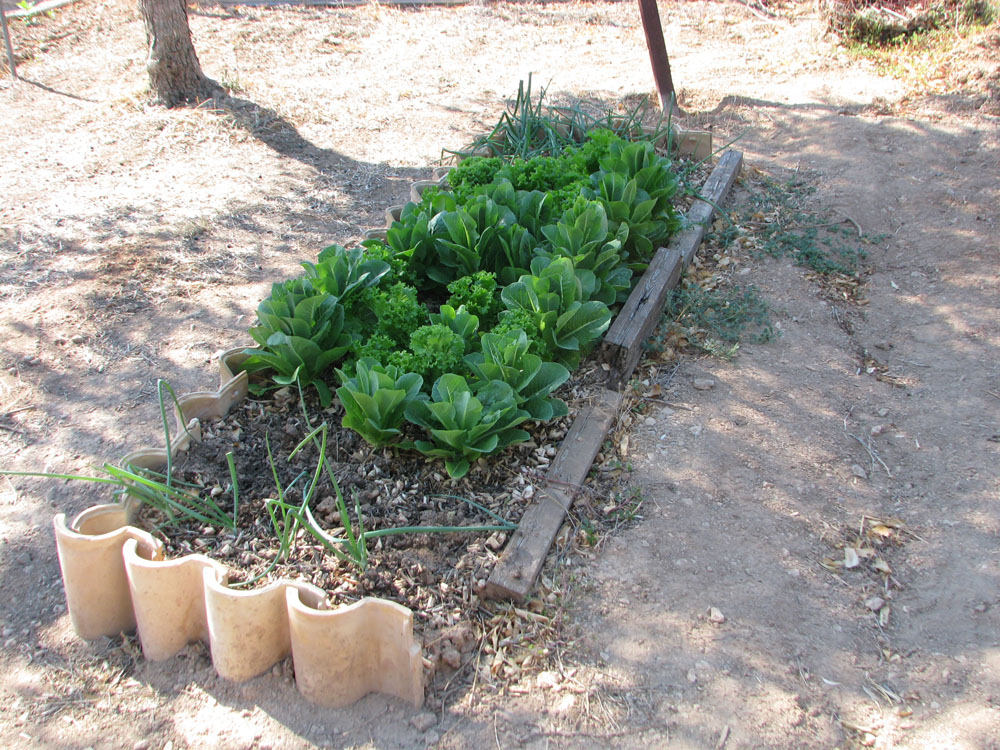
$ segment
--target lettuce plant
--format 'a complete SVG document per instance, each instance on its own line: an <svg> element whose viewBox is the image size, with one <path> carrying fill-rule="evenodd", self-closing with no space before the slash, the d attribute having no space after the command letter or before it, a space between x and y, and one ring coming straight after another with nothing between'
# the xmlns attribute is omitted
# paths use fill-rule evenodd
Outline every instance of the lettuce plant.
<svg viewBox="0 0 1000 750"><path fill-rule="evenodd" d="M461 305L457 310L449 305L441 305L439 314L430 314L431 323L444 325L456 334L465 342L471 341L475 336L479 326L479 320L477 316L471 314Z"/></svg>
<svg viewBox="0 0 1000 750"><path fill-rule="evenodd" d="M390 270L389 264L383 260L375 259L367 256L364 248L359 247L348 250L341 246L334 244L320 252L316 263L304 262L305 276L317 290L333 296L346 307L350 297L355 290L376 286Z"/></svg>
<svg viewBox="0 0 1000 750"><path fill-rule="evenodd" d="M609 223L602 203L586 201L582 196L557 224L549 225L541 230L549 243L539 251L540 255L553 259L563 256L571 260L577 276L582 278L586 274L592 274L594 290L589 296L608 305L627 299L631 284L632 271L622 264L622 238L628 235L628 225L621 225L617 236L609 239Z"/></svg>
<svg viewBox="0 0 1000 750"><path fill-rule="evenodd" d="M574 368L579 364L583 351L605 331L610 323L611 313L606 303L589 299L594 290L594 274L576 274L571 259L563 257L552 260L539 257L532 264L532 274L523 276L516 282L504 288L501 297L508 309L525 311L531 313L546 344L560 362Z"/></svg>
<svg viewBox="0 0 1000 750"><path fill-rule="evenodd" d="M498 286L496 276L488 271L479 271L474 274L460 278L449 284L446 289L452 294L448 299L447 304L453 308L464 307L472 315L476 316L485 328L494 322L502 306L497 290Z"/></svg>
<svg viewBox="0 0 1000 750"><path fill-rule="evenodd" d="M518 406L526 410L534 421L543 421L567 415L568 411L565 402L549 395L568 380L570 373L566 368L556 362L543 362L541 358L529 352L529 341L524 331L516 330L505 334L488 333L481 338L481 350L466 356L465 361L478 380L473 386L485 385L492 381L501 381L511 386Z"/></svg>
<svg viewBox="0 0 1000 750"><path fill-rule="evenodd" d="M420 327L413 332L410 339L410 348L411 352L410 369L424 373L430 379L437 378L445 373L458 371L464 369L462 357L465 351L465 340L445 324L439 323Z"/></svg>
<svg viewBox="0 0 1000 750"><path fill-rule="evenodd" d="M344 308L333 296L317 291L308 279L297 279L273 285L271 295L258 306L257 315L260 324L248 331L260 347L246 350L249 355L243 366L246 371L274 370L272 378L278 385L288 385L297 382L303 386L311 385L317 389L324 407L330 404L332 394L320 375L348 352L354 338L344 330Z"/></svg>
<svg viewBox="0 0 1000 750"><path fill-rule="evenodd" d="M629 229L623 241L623 255L634 270L642 270L656 248L681 227L681 221L672 204L672 199L679 187L678 177L669 169L670 161L655 154L652 144L645 142L634 143L620 142L611 145L608 155L600 160L600 171L591 176L591 186L581 192L587 199L600 201L605 207L609 222L609 231L617 237L623 225Z"/></svg>
<svg viewBox="0 0 1000 750"><path fill-rule="evenodd" d="M427 310L418 300L416 288L402 282L398 282L385 289L374 290L371 303L377 322L377 332L386 335L401 347L405 347L409 342L412 332L427 322Z"/></svg>
<svg viewBox="0 0 1000 750"><path fill-rule="evenodd" d="M448 194L436 192L420 203L406 203L399 219L388 229L385 243L389 248L397 264L405 269L406 278L422 289L433 287L436 283L428 277L428 269L433 268L437 262L435 242L431 228L431 222L436 215L444 211L454 211L457 207L454 198Z"/></svg>
<svg viewBox="0 0 1000 750"><path fill-rule="evenodd" d="M402 372L395 366L384 366L369 358L357 361L355 376L350 378L342 369L337 371L342 385L336 393L345 411L342 425L357 432L372 446L382 446L394 441L400 433L399 428L403 421L405 410L409 404L421 397L420 389L424 381L419 374Z"/></svg>
<svg viewBox="0 0 1000 750"><path fill-rule="evenodd" d="M469 471L472 461L500 450L510 444L527 440L530 436L526 431L515 428L530 417L529 412L517 408L514 392L510 385L500 381L492 381L479 387L473 393L464 377L449 372L441 376L433 385L430 401L413 401L406 409L405 415L407 420L429 431L431 440L415 440L412 447L427 456L443 458L451 478L460 478Z"/></svg>

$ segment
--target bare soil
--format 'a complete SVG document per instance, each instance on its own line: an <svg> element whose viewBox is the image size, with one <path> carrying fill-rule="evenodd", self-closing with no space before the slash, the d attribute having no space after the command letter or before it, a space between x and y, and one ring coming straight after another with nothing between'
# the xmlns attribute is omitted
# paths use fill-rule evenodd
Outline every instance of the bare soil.
<svg viewBox="0 0 1000 750"><path fill-rule="evenodd" d="M0 485L0 744L9 748L606 747L737 748L997 748L1000 735L1000 512L1000 313L998 309L998 29L880 61L839 49L809 6L764 9L735 3L682 3L661 8L686 127L712 129L718 145L734 140L748 164L732 207L749 204L767 179L816 185L810 201L878 238L857 303L840 298L789 261L735 251L725 273L763 290L781 335L768 344L745 344L733 361L689 357L656 372L661 392L640 414L625 413L615 444L641 507L615 496L588 498L588 506L621 520L616 534L572 518L544 572L538 600L559 610L559 622L541 623L502 606L484 620L489 650L473 648L420 712L376 694L345 710L320 710L298 698L288 664L239 686L215 677L205 648L195 644L165 663L146 662L133 638L83 643L66 617L50 522L56 512L75 513L100 499L95 490L56 482L4 479ZM489 4L450 8L193 8L194 42L207 74L233 89L229 101L171 112L146 105L143 32L135 8L115 0L83 0L33 24L11 23L23 83L0 82L0 467L77 472L158 440L155 381L166 377L180 393L215 384L214 352L242 343L257 303L271 285L328 244L356 242L450 148L488 127L530 71L559 100L633 102L652 87L638 11L633 4ZM846 548L865 552L852 568Z"/></svg>

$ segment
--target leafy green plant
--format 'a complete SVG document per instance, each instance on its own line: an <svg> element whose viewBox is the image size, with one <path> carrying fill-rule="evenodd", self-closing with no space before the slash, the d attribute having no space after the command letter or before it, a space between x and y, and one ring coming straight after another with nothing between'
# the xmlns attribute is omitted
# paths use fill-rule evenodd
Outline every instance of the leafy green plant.
<svg viewBox="0 0 1000 750"><path fill-rule="evenodd" d="M502 337L519 331L526 334L529 345L529 351L544 361L553 360L555 356L542 334L541 325L546 322L544 316L539 316L534 310L520 307L503 310L500 314L498 322L489 332Z"/></svg>
<svg viewBox="0 0 1000 750"><path fill-rule="evenodd" d="M564 401L549 395L568 380L570 373L566 368L556 362L543 362L541 358L529 352L529 341L524 331L516 330L505 334L486 333L481 340L481 350L466 356L465 361L478 380L473 384L473 388L495 381L501 381L511 386L517 405L527 411L533 420L542 421L564 416L569 412Z"/></svg>
<svg viewBox="0 0 1000 750"><path fill-rule="evenodd" d="M465 340L445 324L438 323L420 327L411 335L410 348L412 353L411 368L424 374L428 380L433 380L448 372L456 372L464 369L462 359L465 352Z"/></svg>
<svg viewBox="0 0 1000 750"><path fill-rule="evenodd" d="M542 228L551 221L553 217L561 214L562 209L557 207L556 203L547 192L536 190L515 190L513 185L507 180L502 179L482 190L484 194L497 203L510 209L517 225L524 227L532 236L540 237Z"/></svg>
<svg viewBox="0 0 1000 750"><path fill-rule="evenodd" d="M414 448L427 456L443 458L449 475L453 478L460 478L468 472L472 461L495 452L512 443L528 440L528 432L515 427L531 417L529 412L517 408L515 395L510 385L501 381L492 381L481 386L473 393L464 377L448 372L434 383L430 401L416 401L410 404L406 411L407 420L428 430L432 441L418 440L413 443Z"/></svg>
<svg viewBox="0 0 1000 750"><path fill-rule="evenodd" d="M497 291L497 280L495 275L487 271L479 271L474 274L462 277L450 283L447 288L451 295L448 299L447 305L456 309L464 307L470 314L476 316L484 327L491 325L495 320L502 306Z"/></svg>
<svg viewBox="0 0 1000 750"><path fill-rule="evenodd" d="M427 269L433 266L435 259L435 242L429 227L433 214L426 210L419 210L418 204L407 204L399 221L394 222L387 231L385 243L391 251L392 255L403 269L403 274L396 274L411 280L422 288L426 288L436 285L427 275Z"/></svg>
<svg viewBox="0 0 1000 750"><path fill-rule="evenodd" d="M405 347L409 344L411 333L429 320L426 308L419 302L416 288L402 282L397 282L386 289L375 290L371 304L378 321L377 333L383 334L393 340L399 347Z"/></svg>
<svg viewBox="0 0 1000 750"><path fill-rule="evenodd" d="M475 337L479 327L479 321L478 317L468 312L463 306L456 309L449 305L441 305L439 313L430 315L431 324L439 324L447 327L465 342L469 342Z"/></svg>
<svg viewBox="0 0 1000 750"><path fill-rule="evenodd" d="M650 143L611 143L608 155L600 160L600 171L591 176L591 186L581 192L587 200L600 201L605 207L610 233L622 241L622 252L633 270L643 270L656 249L681 227L681 220L671 202L681 185L678 176L671 171L669 160L659 157ZM622 227L627 227L627 233L622 231Z"/></svg>
<svg viewBox="0 0 1000 750"><path fill-rule="evenodd" d="M347 307L354 291L370 287L377 286L384 276L390 272L390 265L386 261L370 257L361 246L348 250L341 246L334 244L320 252L316 263L306 262L301 263L306 272L305 276L316 290L331 295Z"/></svg>
<svg viewBox="0 0 1000 750"><path fill-rule="evenodd" d="M542 231L549 244L539 251L540 255L553 259L563 256L572 261L574 270L578 277L587 274L593 275L593 291L589 296L608 305L625 301L631 287L632 271L622 264L622 238L628 234L628 226L620 226L617 237L609 239L609 223L603 205L598 202L586 202L581 197L557 224L546 226Z"/></svg>
<svg viewBox="0 0 1000 750"><path fill-rule="evenodd" d="M271 369L274 383L286 385L296 382L315 387L324 406L329 405L332 395L320 375L347 353L354 339L345 331L343 306L333 296L316 290L308 279L297 279L273 286L271 295L258 306L257 315L260 325L250 329L250 334L260 347L246 350L249 356L242 368L251 372Z"/></svg>
<svg viewBox="0 0 1000 750"><path fill-rule="evenodd" d="M559 361L570 367L577 367L585 349L605 331L610 323L611 313L606 303L588 299L594 290L595 279L593 274L576 275L571 259L563 257L552 259L538 257L532 264L532 274L523 276L517 281L504 288L500 296L508 309L527 311L534 316L536 326L549 349Z"/></svg>
<svg viewBox="0 0 1000 750"><path fill-rule="evenodd" d="M406 262L405 258L397 256L393 249L382 240L373 238L360 243L368 259L383 261L389 265L390 271L380 280L379 284L386 284L397 281L404 277L406 270Z"/></svg>
<svg viewBox="0 0 1000 750"><path fill-rule="evenodd" d="M448 183L452 187L457 201L464 202L473 192L476 188L489 185L493 183L504 163L500 157L470 157L462 161L448 173Z"/></svg>
<svg viewBox="0 0 1000 750"><path fill-rule="evenodd" d="M382 446L393 442L399 435L406 407L413 401L419 398L423 379L419 374L402 372L397 367L381 365L372 359L361 359L357 363L354 377L349 377L345 372L337 370L343 387L337 388L337 395L345 411L342 425L357 432L372 446Z"/></svg>

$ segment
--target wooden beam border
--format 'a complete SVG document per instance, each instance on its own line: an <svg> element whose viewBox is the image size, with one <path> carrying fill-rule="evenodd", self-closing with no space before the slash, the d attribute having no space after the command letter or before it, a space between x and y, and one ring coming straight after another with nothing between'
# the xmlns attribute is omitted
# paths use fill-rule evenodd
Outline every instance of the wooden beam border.
<svg viewBox="0 0 1000 750"><path fill-rule="evenodd" d="M704 185L701 196L691 207L686 218L686 228L673 237L667 247L659 249L605 336L599 354L599 359L610 367L607 388L620 390L630 377L641 356L643 344L656 326L668 293L678 284L684 269L690 264L715 214L716 208L729 192L742 167L742 152L726 151Z"/></svg>
<svg viewBox="0 0 1000 750"><path fill-rule="evenodd" d="M607 387L598 392L594 400L580 411L563 441L532 504L527 508L487 581L484 594L487 598L523 601L529 595L550 548L576 496L583 487L588 474L608 432L616 422L623 399L623 389L641 356L643 342L655 326L668 292L678 283L684 269L691 261L719 205L731 189L742 166L742 154L737 151L726 151L706 182L700 197L687 213L687 227L674 238L666 248L660 248L606 335L599 355L611 368Z"/></svg>

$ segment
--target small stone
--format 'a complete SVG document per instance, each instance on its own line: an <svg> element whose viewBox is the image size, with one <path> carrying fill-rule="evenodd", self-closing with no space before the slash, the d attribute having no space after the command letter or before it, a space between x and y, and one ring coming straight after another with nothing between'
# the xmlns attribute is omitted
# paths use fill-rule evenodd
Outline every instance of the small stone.
<svg viewBox="0 0 1000 750"><path fill-rule="evenodd" d="M697 390L706 391L715 387L715 381L711 378L696 378L693 382L693 387Z"/></svg>
<svg viewBox="0 0 1000 750"><path fill-rule="evenodd" d="M435 726L437 722L437 718L433 712L423 712L416 715L410 719L411 726L418 731L423 733Z"/></svg>
<svg viewBox="0 0 1000 750"><path fill-rule="evenodd" d="M522 497L526 500L530 500L533 498L535 491L534 487L531 485L527 485L522 492Z"/></svg>
<svg viewBox="0 0 1000 750"><path fill-rule="evenodd" d="M883 407L879 409L878 409L876 413L878 417L883 418L884 418L889 415L889 411L887 408Z"/></svg>
<svg viewBox="0 0 1000 750"><path fill-rule="evenodd" d="M425 736L425 742L427 747L432 747L437 745L441 741L441 736L438 732L434 731L429 731Z"/></svg>
<svg viewBox="0 0 1000 750"><path fill-rule="evenodd" d="M703 426L697 424L689 427L689 432L694 436L700 435L703 430Z"/></svg>
<svg viewBox="0 0 1000 750"><path fill-rule="evenodd" d="M697 684L698 677L697 672L693 669L689 669L687 673L686 677L689 683L693 684Z"/></svg>
<svg viewBox="0 0 1000 750"><path fill-rule="evenodd" d="M864 600L865 607L874 612L879 611L885 605L885 601L882 597L874 596Z"/></svg>
<svg viewBox="0 0 1000 750"><path fill-rule="evenodd" d="M148 750L150 746L149 740L144 739L137 741L133 744L133 750Z"/></svg>
<svg viewBox="0 0 1000 750"><path fill-rule="evenodd" d="M856 477L867 480L868 476L864 468L857 464L852 464L851 469L852 474Z"/></svg>
<svg viewBox="0 0 1000 750"><path fill-rule="evenodd" d="M872 437L877 437L885 433L886 429L886 425L879 424L874 426L870 429L870 433Z"/></svg>
<svg viewBox="0 0 1000 750"><path fill-rule="evenodd" d="M725 622L726 619L724 615L721 610L716 607L710 607L708 617L709 621L717 624L721 624Z"/></svg>
<svg viewBox="0 0 1000 750"><path fill-rule="evenodd" d="M644 423L647 426L655 426L656 424L656 419L650 416L645 418Z"/></svg>
<svg viewBox="0 0 1000 750"><path fill-rule="evenodd" d="M453 669L457 669L461 666L462 660L460 652L453 647L448 647L442 651L441 657L443 662Z"/></svg>
<svg viewBox="0 0 1000 750"><path fill-rule="evenodd" d="M73 344L80 345L86 342L86 337L81 334L77 334L72 336L70 340Z"/></svg>

